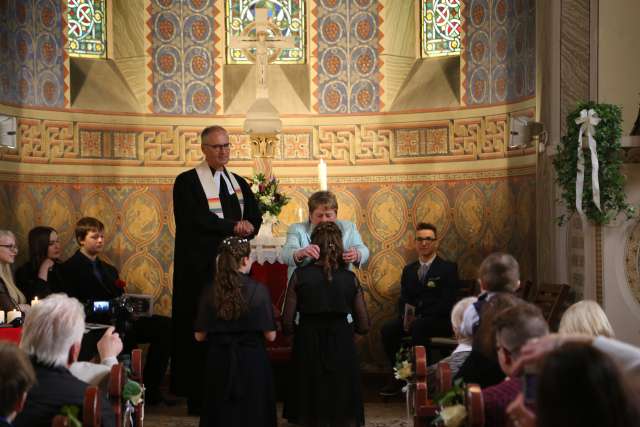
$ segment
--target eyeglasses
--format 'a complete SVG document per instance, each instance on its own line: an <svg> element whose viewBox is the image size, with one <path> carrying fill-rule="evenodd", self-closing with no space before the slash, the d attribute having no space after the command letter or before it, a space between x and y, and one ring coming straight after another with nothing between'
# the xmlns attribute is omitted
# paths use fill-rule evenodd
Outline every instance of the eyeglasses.
<svg viewBox="0 0 640 427"><path fill-rule="evenodd" d="M18 246L14 244L9 245L7 244L0 244L0 247L3 247L9 249L11 251L19 252L18 251Z"/></svg>
<svg viewBox="0 0 640 427"><path fill-rule="evenodd" d="M428 237L417 237L414 239L418 242L424 242L431 243L437 240L436 238Z"/></svg>
<svg viewBox="0 0 640 427"><path fill-rule="evenodd" d="M204 144L204 143L201 145L209 147L215 150L219 150L228 149L230 148L230 144L229 143L223 144Z"/></svg>

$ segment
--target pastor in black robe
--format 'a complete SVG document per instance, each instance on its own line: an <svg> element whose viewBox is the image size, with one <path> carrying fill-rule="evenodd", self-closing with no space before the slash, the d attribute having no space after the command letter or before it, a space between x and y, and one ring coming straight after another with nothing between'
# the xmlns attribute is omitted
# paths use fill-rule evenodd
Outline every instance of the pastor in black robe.
<svg viewBox="0 0 640 427"><path fill-rule="evenodd" d="M173 393L188 397L189 409L192 413L198 412L202 401L206 351L205 345L194 340L194 324L200 299L205 283L212 283L215 272L215 261L218 246L224 238L234 235L234 228L237 222L243 219L248 221L254 226L254 236L258 232L262 219L256 199L246 181L241 177L234 174L242 191L244 202L244 212L241 211L239 200L235 194L229 194L227 187L222 179L219 194L224 218L220 218L210 211L206 196L195 169L191 169L179 175L175 180L173 192L174 213L176 228L174 260L172 321L173 331L171 366L171 389ZM225 169L224 174L231 173Z"/></svg>

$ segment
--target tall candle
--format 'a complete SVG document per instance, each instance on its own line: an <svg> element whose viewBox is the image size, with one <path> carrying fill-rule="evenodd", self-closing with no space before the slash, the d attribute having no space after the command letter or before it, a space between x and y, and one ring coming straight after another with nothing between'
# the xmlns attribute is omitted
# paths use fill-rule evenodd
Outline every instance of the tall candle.
<svg viewBox="0 0 640 427"><path fill-rule="evenodd" d="M8 312L7 313L7 323L11 323L14 319L22 317L22 313L19 311L15 309Z"/></svg>
<svg viewBox="0 0 640 427"><path fill-rule="evenodd" d="M4 311L0 311L0 324L3 324L5 321L5 313Z"/></svg>
<svg viewBox="0 0 640 427"><path fill-rule="evenodd" d="M303 211L301 207L298 207L298 222L303 222L304 218L303 217Z"/></svg>
<svg viewBox="0 0 640 427"><path fill-rule="evenodd" d="M33 306L37 305L40 301L39 301L37 296L32 300L31 301L31 306Z"/></svg>
<svg viewBox="0 0 640 427"><path fill-rule="evenodd" d="M318 167L318 175L320 187L321 192L322 191L326 191L327 189L327 166L323 159L321 159L319 164Z"/></svg>

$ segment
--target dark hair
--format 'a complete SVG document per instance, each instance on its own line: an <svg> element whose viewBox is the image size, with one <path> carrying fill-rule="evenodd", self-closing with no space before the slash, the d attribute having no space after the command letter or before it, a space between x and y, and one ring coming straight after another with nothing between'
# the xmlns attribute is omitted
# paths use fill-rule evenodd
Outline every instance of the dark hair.
<svg viewBox="0 0 640 427"><path fill-rule="evenodd" d="M328 209L338 210L338 204L336 196L332 192L328 191L319 191L314 193L308 198L308 204L309 216L318 208L325 205Z"/></svg>
<svg viewBox="0 0 640 427"><path fill-rule="evenodd" d="M507 293L500 293L495 295L484 304L480 314L480 322L477 330L474 335L473 344L473 348L478 350L486 357L493 361L497 361L496 330L495 331L494 319L503 311L523 303L523 301L514 295Z"/></svg>
<svg viewBox="0 0 640 427"><path fill-rule="evenodd" d="M54 228L46 226L37 226L30 230L28 235L29 255L29 263L34 270L38 271L42 263L47 257L51 233L56 231Z"/></svg>
<svg viewBox="0 0 640 427"><path fill-rule="evenodd" d="M36 382L36 378L34 370L26 354L19 347L12 343L4 342L0 342L0 416L6 417L12 413L16 405L22 397Z"/></svg>
<svg viewBox="0 0 640 427"><path fill-rule="evenodd" d="M497 252L491 254L484 259L479 268L479 278L488 291L497 292L515 292L518 285L520 276L519 271L519 265L516 259L512 255L505 253Z"/></svg>
<svg viewBox="0 0 640 427"><path fill-rule="evenodd" d="M437 238L437 230L436 226L430 223L421 222L416 225L416 232L422 230L429 230L433 231L435 237Z"/></svg>
<svg viewBox="0 0 640 427"><path fill-rule="evenodd" d="M90 232L103 232L105 227L103 223L97 219L92 217L83 217L76 223L75 232L75 237L77 242L80 243L80 241L85 239L86 235Z"/></svg>
<svg viewBox="0 0 640 427"><path fill-rule="evenodd" d="M519 352L521 348L529 339L543 336L549 333L548 325L540 309L536 306L526 302L521 303L501 311L497 313L493 321L493 327L497 336L500 336L503 346L515 357Z"/></svg>
<svg viewBox="0 0 640 427"><path fill-rule="evenodd" d="M318 261L323 267L325 277L328 282L332 282L332 272L336 269L347 266L343 259L343 253L342 232L336 223L328 221L318 224L314 229L311 236L311 242L319 246L320 250L320 257Z"/></svg>
<svg viewBox="0 0 640 427"><path fill-rule="evenodd" d="M213 125L213 126L206 127L201 133L200 138L201 136L201 144L204 144L206 141L206 139L209 134L218 133L227 133L226 129L221 126L217 125Z"/></svg>
<svg viewBox="0 0 640 427"><path fill-rule="evenodd" d="M242 283L241 274L238 270L241 266L241 260L250 255L250 245L247 239L236 237L228 237L221 242L218 248L218 256L216 262L217 265L213 289L213 303L216 310L217 317L224 320L229 320L238 319L240 316L248 311L248 306L246 301L242 292Z"/></svg>
<svg viewBox="0 0 640 427"><path fill-rule="evenodd" d="M639 426L640 419L635 392L630 390L614 361L591 345L580 343L566 343L548 354L542 364L538 381L537 400L537 425L547 427L597 426L620 427Z"/></svg>

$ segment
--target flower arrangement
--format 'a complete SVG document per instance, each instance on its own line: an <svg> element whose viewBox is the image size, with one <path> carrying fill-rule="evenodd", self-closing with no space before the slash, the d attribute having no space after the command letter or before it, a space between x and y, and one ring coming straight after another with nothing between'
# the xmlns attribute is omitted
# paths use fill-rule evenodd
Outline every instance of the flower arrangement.
<svg viewBox="0 0 640 427"><path fill-rule="evenodd" d="M437 417L432 421L431 426L459 427L464 425L467 415L466 409L464 405L464 385L461 379L457 379L454 383L451 389L435 398L441 408Z"/></svg>
<svg viewBox="0 0 640 427"><path fill-rule="evenodd" d="M283 207L289 202L290 198L283 193L279 191L279 182L275 177L269 178L265 177L263 173L257 173L251 180L251 189L257 199L260 211L265 216L270 217L275 220L280 213Z"/></svg>
<svg viewBox="0 0 640 427"><path fill-rule="evenodd" d="M401 347L396 354L396 362L393 368L394 372L394 378L405 381L409 383L413 374L413 367L411 361L411 347L402 346Z"/></svg>

